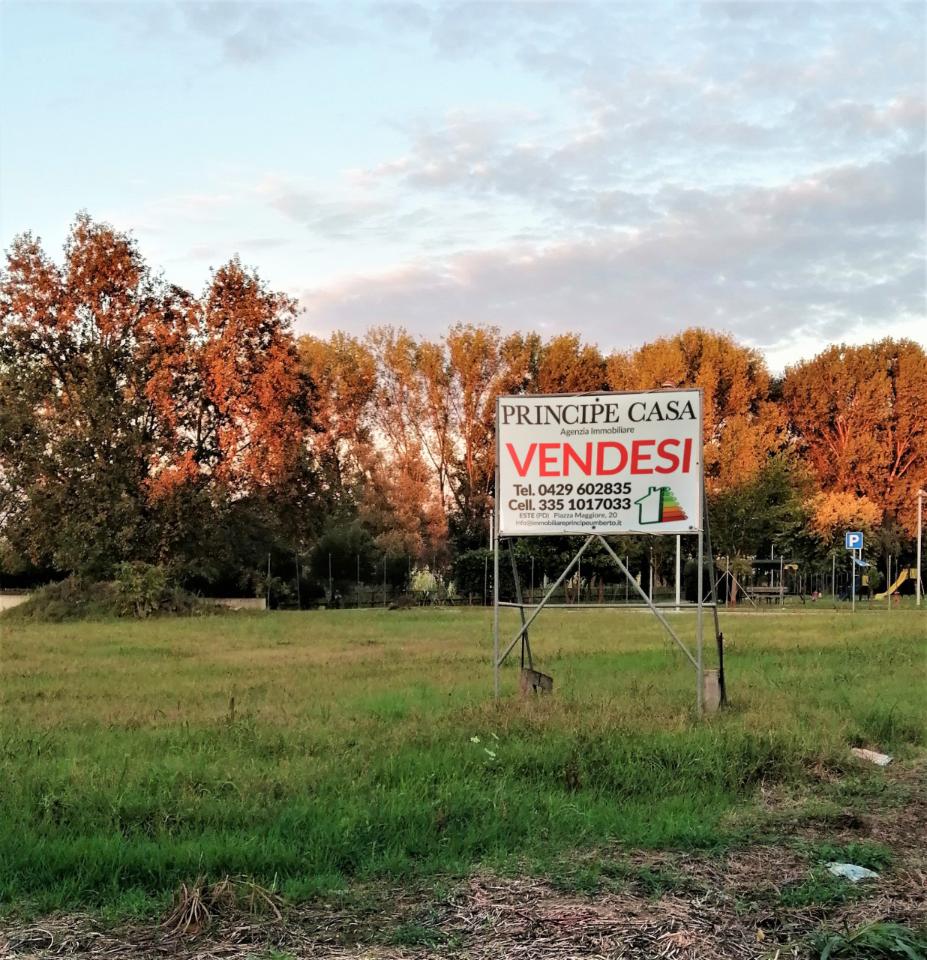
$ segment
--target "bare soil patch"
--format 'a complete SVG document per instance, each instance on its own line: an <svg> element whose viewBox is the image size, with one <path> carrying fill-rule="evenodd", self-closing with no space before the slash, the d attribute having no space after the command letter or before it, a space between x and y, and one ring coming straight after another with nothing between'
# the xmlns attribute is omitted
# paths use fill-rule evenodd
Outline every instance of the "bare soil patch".
<svg viewBox="0 0 927 960"><path fill-rule="evenodd" d="M197 960L426 960L442 957L489 958L625 958L629 960L751 960L807 957L804 939L814 930L850 928L874 921L890 921L916 928L927 928L927 827L923 772L902 774L912 789L906 803L864 815L848 810L802 824L795 835L801 841L746 847L721 856L677 852L624 854L620 889L575 894L548 880L478 875L455 885L441 898L403 888L362 888L347 896L287 909L282 916L222 916L196 936L183 936L157 925L105 929L86 916L51 917L43 922L7 930L0 940L0 956L21 960L58 957L107 960L152 960L169 957ZM848 901L787 906L782 892L807 881L814 869L803 843L854 843L862 838L892 847L895 859L877 881L852 890Z"/></svg>

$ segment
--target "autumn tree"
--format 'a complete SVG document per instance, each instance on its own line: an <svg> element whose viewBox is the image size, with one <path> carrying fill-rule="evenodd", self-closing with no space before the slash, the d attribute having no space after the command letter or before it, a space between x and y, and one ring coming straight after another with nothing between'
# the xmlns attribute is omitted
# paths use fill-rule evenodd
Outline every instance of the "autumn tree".
<svg viewBox="0 0 927 960"><path fill-rule="evenodd" d="M577 334L564 334L552 338L538 347L538 360L536 377L530 386L530 393L587 393L608 389L609 383L607 364L599 349L591 344L584 344Z"/></svg>
<svg viewBox="0 0 927 960"><path fill-rule="evenodd" d="M444 499L450 455L449 429L443 385L444 367L440 352L430 344L420 342L405 331L385 327L371 330L365 343L376 363L376 384L371 411L374 453L368 467L366 488L362 498L362 511L381 541L383 548L395 552L402 551L418 559L435 552L446 536L446 515Z"/></svg>
<svg viewBox="0 0 927 960"><path fill-rule="evenodd" d="M886 339L876 343L854 347L833 345L813 359L788 368L781 388L785 410L803 454L813 468L823 489L867 498L887 516L898 516L910 534L915 524L915 491L927 481L927 416L923 407L927 392L927 355L922 347L911 341Z"/></svg>
<svg viewBox="0 0 927 960"><path fill-rule="evenodd" d="M849 492L832 490L816 492L807 503L811 527L827 549L843 548L844 533L849 530L858 530L871 535L880 524L882 519L882 509L866 497Z"/></svg>
<svg viewBox="0 0 927 960"><path fill-rule="evenodd" d="M13 243L0 279L0 472L10 493L1 519L7 553L64 570L105 576L116 562L127 559L170 560L198 551L202 558L217 548L204 531L216 532L218 514L231 503L267 491L292 471L299 455L305 405L288 326L294 306L287 299L267 291L257 276L234 261L216 272L205 295L198 299L152 275L131 238L82 214L74 223L59 266L28 233Z"/></svg>
<svg viewBox="0 0 927 960"><path fill-rule="evenodd" d="M359 508L359 516L373 536L376 548L390 558L404 557L431 564L434 557L446 559L447 524L445 514L435 496L434 476L420 456L411 454L407 457L378 457L370 470L369 481L364 487Z"/></svg>
<svg viewBox="0 0 927 960"><path fill-rule="evenodd" d="M659 339L627 353L613 355L608 362L609 384L615 390L642 390L658 388L668 382L679 387L699 387L703 390L704 450L706 487L711 492L736 487L751 478L781 444L782 419L776 405L769 399L770 379L765 363L757 351L739 344L725 334L694 328L669 338Z"/></svg>
<svg viewBox="0 0 927 960"><path fill-rule="evenodd" d="M454 519L458 539L485 539L494 482L495 401L498 395L509 391L513 370L510 362L506 362L506 346L497 329L458 324L447 334L446 343L449 369L448 386L448 407L454 434L454 456L450 474Z"/></svg>
<svg viewBox="0 0 927 960"><path fill-rule="evenodd" d="M381 328L371 332L368 343L378 362L378 384L373 413L376 434L383 439L384 455L395 464L417 469L417 456L433 475L431 502L439 506L457 544L484 542L491 506L494 473L495 401L500 394L522 392L537 380L540 340L534 335L515 334L503 338L498 328L458 324L439 342L414 338L405 331Z"/></svg>
<svg viewBox="0 0 927 960"><path fill-rule="evenodd" d="M132 241L82 215L76 220L66 245L63 266L48 258L37 239L28 234L14 240L0 282L0 470L9 488L3 519L3 533L9 551L33 562L96 573L105 572L114 561L133 557L145 548L147 516L144 484L167 430L147 392L150 365L157 352L150 332L160 321L170 326L186 310L186 297L152 278Z"/></svg>
<svg viewBox="0 0 927 960"><path fill-rule="evenodd" d="M321 480L331 492L333 503L341 504L361 479L370 459L372 439L371 426L371 409L377 386L377 368L373 355L364 343L344 333L336 332L326 339L305 335L297 340L301 368L312 383L312 416L314 427L310 442L320 468Z"/></svg>
<svg viewBox="0 0 927 960"><path fill-rule="evenodd" d="M216 271L202 298L188 303L186 327L178 340L170 329L170 349L158 354L148 392L172 430L172 448L166 462L153 465L152 487L157 492L188 479L209 478L238 495L275 484L291 468L298 453L307 413L305 384L299 381L296 348L289 330L296 308L292 299L269 290L259 277L234 259Z"/></svg>

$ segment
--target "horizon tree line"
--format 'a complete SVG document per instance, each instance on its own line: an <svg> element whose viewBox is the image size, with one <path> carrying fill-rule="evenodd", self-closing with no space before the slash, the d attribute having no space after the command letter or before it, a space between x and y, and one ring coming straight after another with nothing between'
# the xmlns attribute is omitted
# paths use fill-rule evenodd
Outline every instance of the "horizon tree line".
<svg viewBox="0 0 927 960"><path fill-rule="evenodd" d="M495 466L494 409L497 395L651 389L666 383L703 388L705 473L716 552L742 559L776 541L810 560L830 553L846 527L865 529L881 552L902 552L914 533L916 490L927 481L927 353L914 341L885 339L861 346L831 345L773 378L760 353L723 333L695 328L608 355L573 332L549 337L479 324L455 324L438 340L383 325L358 338L339 331L326 338L294 334L298 306L234 258L216 270L200 296L184 290L150 270L132 237L81 213L73 224L59 263L28 232L13 241L0 274L0 571L109 577L118 562L137 560L167 567L178 582L201 588L260 589L268 555L306 557L312 575L324 580L322 555L355 556L369 574L376 557L393 557L391 582L414 564L477 569L465 556L486 547Z"/></svg>

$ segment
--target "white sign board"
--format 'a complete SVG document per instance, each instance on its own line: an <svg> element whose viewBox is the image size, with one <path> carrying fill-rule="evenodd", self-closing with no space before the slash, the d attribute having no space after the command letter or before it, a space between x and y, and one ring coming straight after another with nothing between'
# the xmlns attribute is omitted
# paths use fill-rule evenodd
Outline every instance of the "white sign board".
<svg viewBox="0 0 927 960"><path fill-rule="evenodd" d="M631 393L531 396L503 396L497 400L497 532L504 536L637 533L656 534L692 533L702 528L702 415L700 390L671 390Z"/></svg>

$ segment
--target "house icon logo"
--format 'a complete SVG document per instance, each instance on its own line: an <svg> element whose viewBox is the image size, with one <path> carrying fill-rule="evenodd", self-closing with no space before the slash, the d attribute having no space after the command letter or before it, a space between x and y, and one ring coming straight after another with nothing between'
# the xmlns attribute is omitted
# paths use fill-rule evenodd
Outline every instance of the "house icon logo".
<svg viewBox="0 0 927 960"><path fill-rule="evenodd" d="M660 487L650 487L647 494L634 502L639 507L639 521L640 525L681 521L687 519L687 515L677 500L670 487L664 486Z"/></svg>

